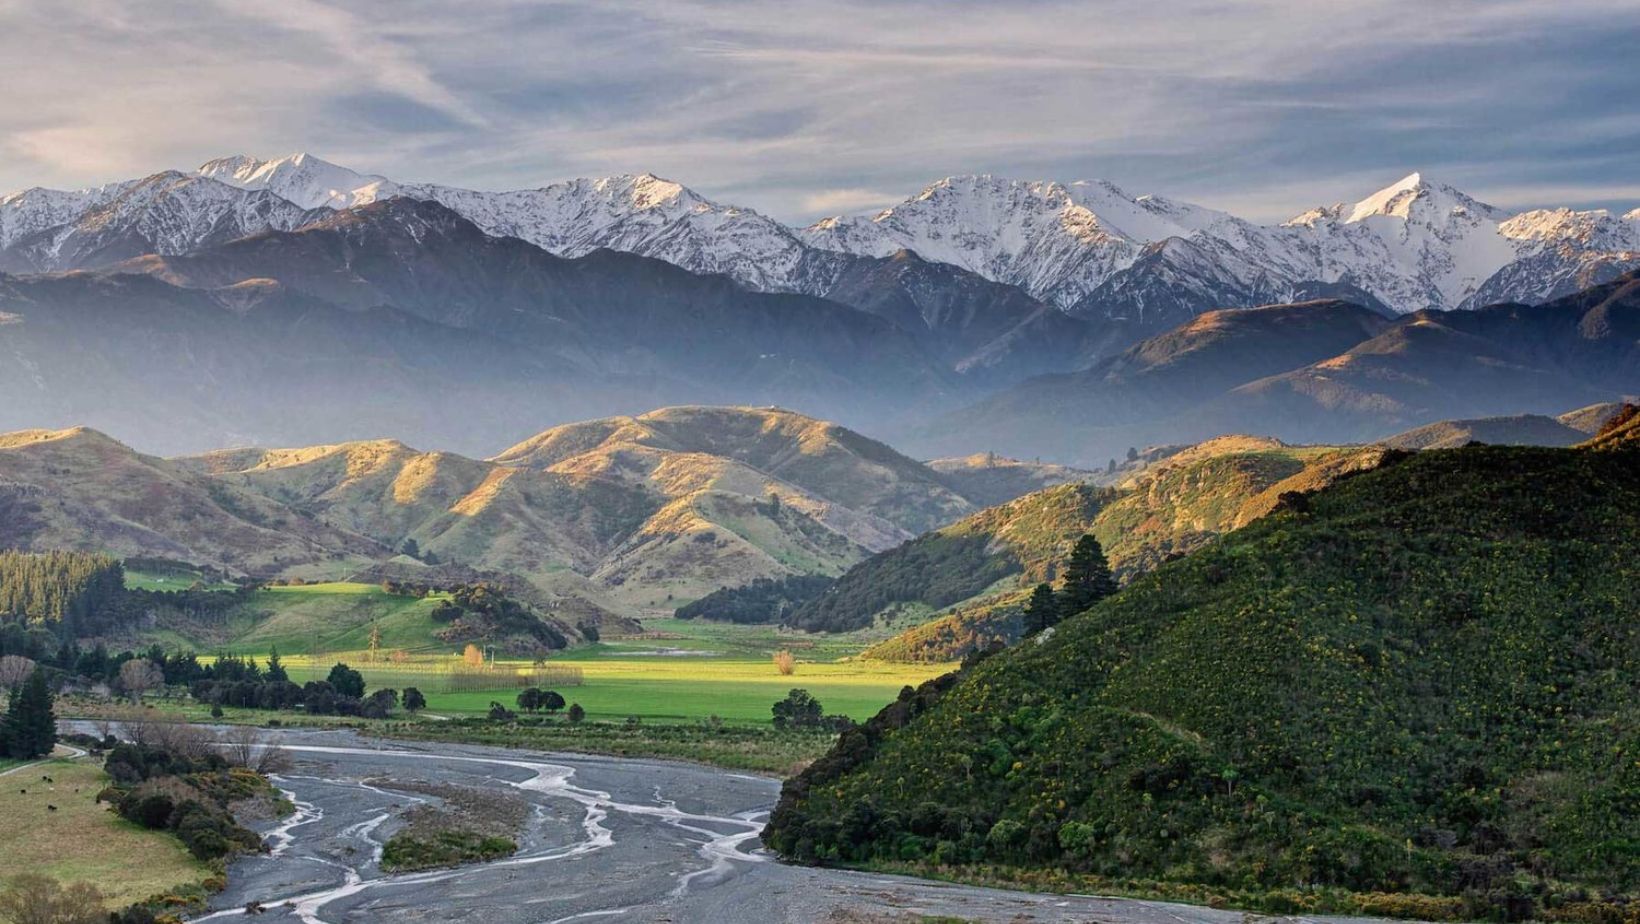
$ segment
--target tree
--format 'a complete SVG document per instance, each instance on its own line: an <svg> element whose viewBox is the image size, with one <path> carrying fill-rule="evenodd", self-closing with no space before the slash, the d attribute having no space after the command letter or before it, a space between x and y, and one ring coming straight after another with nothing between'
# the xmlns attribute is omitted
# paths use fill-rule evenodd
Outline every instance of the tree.
<svg viewBox="0 0 1640 924"><path fill-rule="evenodd" d="M407 538L403 543L401 549L402 554L412 558L420 559L421 553L417 541L412 538Z"/></svg>
<svg viewBox="0 0 1640 924"><path fill-rule="evenodd" d="M373 621L371 627L368 637L368 657L371 662L377 662L381 645L382 637L379 623Z"/></svg>
<svg viewBox="0 0 1640 924"><path fill-rule="evenodd" d="M127 694L131 696L134 702L141 702L143 695L151 689L164 685L163 671L152 661L142 658L136 658L121 665L119 676L119 686Z"/></svg>
<svg viewBox="0 0 1640 924"><path fill-rule="evenodd" d="M1060 617L1059 605L1050 584L1042 583L1035 587L1026 605L1024 612L1024 630L1026 635L1034 635L1057 623Z"/></svg>
<svg viewBox="0 0 1640 924"><path fill-rule="evenodd" d="M363 698L365 689L365 682L361 673L343 663L336 663L328 674L327 681L337 695Z"/></svg>
<svg viewBox="0 0 1640 924"><path fill-rule="evenodd" d="M398 704L398 691L388 688L377 690L361 703L360 714L367 718L382 719L387 718Z"/></svg>
<svg viewBox="0 0 1640 924"><path fill-rule="evenodd" d="M0 690L9 691L17 690L33 673L37 663L29 658L17 655L6 655L0 658Z"/></svg>
<svg viewBox="0 0 1640 924"><path fill-rule="evenodd" d="M585 719L585 709L578 703L570 705L567 715L568 721L572 724L579 724Z"/></svg>
<svg viewBox="0 0 1640 924"><path fill-rule="evenodd" d="M554 691L541 691L538 707L550 713L554 713L558 710L563 708L566 704L564 697Z"/></svg>
<svg viewBox="0 0 1640 924"><path fill-rule="evenodd" d="M406 712L414 713L426 707L426 701L424 696L418 688L412 687L406 687L402 693L402 705Z"/></svg>
<svg viewBox="0 0 1640 924"><path fill-rule="evenodd" d="M541 707L543 690L531 686L517 693L516 702L519 708L527 712L533 713Z"/></svg>
<svg viewBox="0 0 1640 924"><path fill-rule="evenodd" d="M484 663L483 653L476 644L468 643L463 651L463 661L465 665L470 668L481 668Z"/></svg>
<svg viewBox="0 0 1640 924"><path fill-rule="evenodd" d="M44 757L52 751L56 742L56 721L53 708L53 697L43 670L37 668L25 683L12 694L4 720L0 720L0 742L4 745L5 755L15 759L28 760Z"/></svg>
<svg viewBox="0 0 1640 924"><path fill-rule="evenodd" d="M289 682L289 676L281 661L276 646L270 648L270 652L264 676L267 682Z"/></svg>
<svg viewBox="0 0 1640 924"><path fill-rule="evenodd" d="M1138 452L1136 448L1130 447L1127 451L1126 457L1127 461L1132 462L1138 460Z"/></svg>
<svg viewBox="0 0 1640 924"><path fill-rule="evenodd" d="M104 906L105 896L89 883L77 882L64 887L55 880L39 874L25 873L12 878L0 895L0 918L13 924L104 924L110 919Z"/></svg>
<svg viewBox="0 0 1640 924"><path fill-rule="evenodd" d="M795 671L796 659L789 650L782 649L773 656L773 661L780 675L785 676L791 676Z"/></svg>
<svg viewBox="0 0 1640 924"><path fill-rule="evenodd" d="M792 689L785 698L772 706L773 724L777 729L815 727L821 724L823 712L821 704L805 689Z"/></svg>
<svg viewBox="0 0 1640 924"><path fill-rule="evenodd" d="M1077 542L1065 567L1063 586L1059 596L1062 618L1081 613L1116 591L1116 584L1101 546L1097 539L1090 534L1086 534Z"/></svg>

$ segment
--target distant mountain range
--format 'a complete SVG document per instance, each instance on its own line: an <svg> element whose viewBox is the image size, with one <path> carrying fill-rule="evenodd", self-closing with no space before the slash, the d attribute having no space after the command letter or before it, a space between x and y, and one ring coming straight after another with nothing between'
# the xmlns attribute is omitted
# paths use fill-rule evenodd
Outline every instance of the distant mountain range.
<svg viewBox="0 0 1640 924"><path fill-rule="evenodd" d="M1392 320L1349 302L1325 301L1211 312L1076 373L1043 376L1021 383L975 405L942 417L902 444L932 455L985 446L1007 446L1010 453L1094 466L1149 444L1194 441L1225 433L1254 432L1302 443L1355 443L1376 440L1415 426L1443 420L1522 414L1553 414L1640 393L1640 272L1540 305L1501 304L1468 311L1421 311Z"/></svg>
<svg viewBox="0 0 1640 924"><path fill-rule="evenodd" d="M1359 442L1442 419L1557 411L1637 393L1632 275L1640 217L1558 211L1509 216L1417 176L1365 199L1270 228L1158 197L1128 197L1110 184L1025 184L982 177L952 178L871 219L833 219L797 230L649 176L568 182L536 190L490 193L389 181L301 155L271 162L239 157L74 193L30 188L0 201L0 429L90 427L134 436L143 448L176 455L219 446L336 444L385 434L483 457L508 444L519 430L685 403L781 406L841 422L930 458L988 450L1100 468L1132 447L1194 441L1227 432L1262 432L1293 442ZM1523 302L1448 313L1493 296ZM1306 300L1244 312L1218 311L1295 298ZM1559 292L1607 277L1584 297Z"/></svg>
<svg viewBox="0 0 1640 924"><path fill-rule="evenodd" d="M321 219L324 213L398 197L441 203L492 235L520 238L560 256L575 257L603 248L652 256L698 273L725 274L754 290L826 295L858 256L885 258L905 250L1016 287L1077 317L1118 319L1155 331L1201 310L1329 296L1372 297L1396 312L1471 307L1502 301L1538 302L1610 279L1640 265L1640 208L1622 216L1561 208L1509 214L1416 172L1358 201L1315 207L1279 225L1261 225L1209 208L1155 195L1131 195L1108 181L1057 183L982 176L948 177L878 215L829 218L805 228L792 228L748 208L714 202L677 183L645 174L572 180L525 191L483 192L433 184L400 182L297 154L272 161L240 155L76 192L31 188L0 198L0 270L15 272L99 268L142 253L178 254L261 230L291 230Z"/></svg>

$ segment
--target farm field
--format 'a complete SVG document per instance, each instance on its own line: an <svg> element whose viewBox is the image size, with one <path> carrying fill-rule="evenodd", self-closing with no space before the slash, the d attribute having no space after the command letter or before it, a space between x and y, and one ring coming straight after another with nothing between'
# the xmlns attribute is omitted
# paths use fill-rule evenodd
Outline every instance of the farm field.
<svg viewBox="0 0 1640 924"><path fill-rule="evenodd" d="M0 870L25 870L46 875L65 883L83 881L93 883L107 895L109 908L115 909L162 894L196 892L211 872L207 866L191 857L175 836L142 829L95 802L96 794L108 783L101 769L87 762L54 760L6 778L0 790L0 815L7 823L0 826ZM41 781L49 775L51 783Z"/></svg>
<svg viewBox="0 0 1640 924"><path fill-rule="evenodd" d="M643 634L608 639L553 654L546 663L553 674L579 674L580 685L557 681L545 683L584 708L592 721L694 722L716 716L727 724L768 724L772 704L794 688L807 689L828 712L866 720L905 688L949 671L952 665L893 664L852 658L883 633L808 634L775 627L664 618L645 621ZM371 689L417 687L428 698L428 712L448 716L484 715L494 701L510 707L536 665L527 660L502 658L475 672L463 667L459 646L439 640L430 613L444 595L421 598L389 594L376 584L332 582L263 588L216 626L159 627L144 639L172 649L194 650L206 659L218 653L244 655L262 661L276 648L295 682L323 679L337 661L361 670ZM775 652L789 650L798 660L793 676L781 676L772 661ZM372 659L367 642L373 625L381 631L381 648Z"/></svg>
<svg viewBox="0 0 1640 924"><path fill-rule="evenodd" d="M915 686L949 670L950 665L923 665L857 661L799 662L793 675L781 676L769 659L732 659L708 656L610 657L550 662L555 667L578 667L582 675L581 685L553 685L569 702L581 704L590 719L619 721L633 715L647 722L694 722L715 715L728 724L764 724L770 722L770 706L794 688L808 689L822 704L828 714L845 714L864 721L894 699L905 685ZM499 661L494 668L495 685L476 689L449 689L451 675L457 673L458 658L412 665L372 664L337 656L362 672L370 688L417 686L426 695L429 712L451 716L484 714L496 700L510 708L532 666L529 662ZM321 679L335 661L314 662L302 655L283 659L294 681ZM471 687L475 678L464 675L460 686Z"/></svg>

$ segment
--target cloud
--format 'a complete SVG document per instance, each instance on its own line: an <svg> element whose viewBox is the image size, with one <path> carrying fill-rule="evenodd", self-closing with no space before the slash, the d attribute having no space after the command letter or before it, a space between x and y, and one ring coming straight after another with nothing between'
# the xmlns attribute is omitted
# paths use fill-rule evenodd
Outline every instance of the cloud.
<svg viewBox="0 0 1640 924"><path fill-rule="evenodd" d="M1563 190L1625 210L1637 180L1632 154L1640 140L1640 70L1626 65L1640 36L1640 12L1631 1L1369 0L1339 5L1296 0L1109 0L760 2L596 0L466 0L308 0L260 5L221 0L83 1L71 4L0 0L0 55L8 62L6 94L0 95L0 187L91 184L199 162L227 152L274 154L304 149L368 172L488 188L532 186L571 176L648 171L676 178L709 195L795 221L890 203L947 174L985 172L1029 178L1095 178L1278 220L1317 203L1355 198L1416 168L1508 206L1550 204L1532 197Z"/></svg>
<svg viewBox="0 0 1640 924"><path fill-rule="evenodd" d="M806 195L801 199L801 207L809 213L822 213L827 215L872 210L880 210L906 197L906 191L892 192L855 187L820 190Z"/></svg>

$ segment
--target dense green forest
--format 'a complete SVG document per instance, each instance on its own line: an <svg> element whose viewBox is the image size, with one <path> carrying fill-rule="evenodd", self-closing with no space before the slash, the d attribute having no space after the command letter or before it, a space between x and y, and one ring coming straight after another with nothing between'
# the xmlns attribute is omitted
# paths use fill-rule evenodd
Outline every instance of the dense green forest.
<svg viewBox="0 0 1640 924"><path fill-rule="evenodd" d="M1477 446L1400 458L1310 495L1288 495L1275 513L1147 575L1049 633L905 695L788 784L764 837L773 849L800 860L1002 875L1065 888L1114 888L1257 905L1276 912L1327 910L1427 917L1628 921L1640 900L1640 453Z"/></svg>
<svg viewBox="0 0 1640 924"><path fill-rule="evenodd" d="M783 622L799 607L818 596L832 585L835 579L824 575L790 575L779 579L758 578L746 585L718 590L677 609L675 613L676 618L685 620L698 618L744 624L769 624Z"/></svg>
<svg viewBox="0 0 1640 924"><path fill-rule="evenodd" d="M124 572L119 560L102 554L62 551L35 553L0 551L0 616L26 622L48 624L67 638L96 634L113 625L124 605L125 595Z"/></svg>

